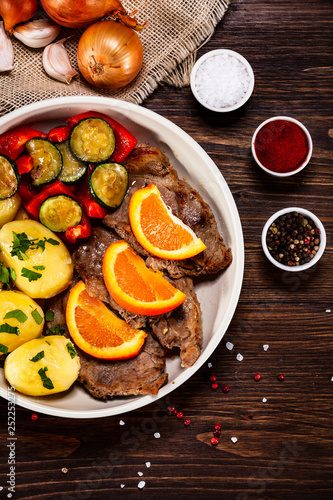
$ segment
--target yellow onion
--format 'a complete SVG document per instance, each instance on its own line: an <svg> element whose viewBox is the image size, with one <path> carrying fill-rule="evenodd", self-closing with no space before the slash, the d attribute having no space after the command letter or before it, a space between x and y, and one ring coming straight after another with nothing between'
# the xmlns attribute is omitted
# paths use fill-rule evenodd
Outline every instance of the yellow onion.
<svg viewBox="0 0 333 500"><path fill-rule="evenodd" d="M0 0L0 15L4 21L5 29L8 34L12 34L14 26L19 23L24 22L32 18L35 14L37 10L37 0Z"/></svg>
<svg viewBox="0 0 333 500"><path fill-rule="evenodd" d="M108 89L117 89L126 85L134 79L140 71L143 60L143 48L139 37L133 30L117 22L110 20L98 22L88 27L79 40L77 51L77 60L80 72L87 81L97 87Z"/></svg>
<svg viewBox="0 0 333 500"><path fill-rule="evenodd" d="M146 23L139 25L135 19L131 15L127 15L126 11L119 0L41 0L42 7L51 19L57 23L64 26L74 28L82 27L90 25L108 15L114 16L120 20L126 25L136 30L141 31Z"/></svg>

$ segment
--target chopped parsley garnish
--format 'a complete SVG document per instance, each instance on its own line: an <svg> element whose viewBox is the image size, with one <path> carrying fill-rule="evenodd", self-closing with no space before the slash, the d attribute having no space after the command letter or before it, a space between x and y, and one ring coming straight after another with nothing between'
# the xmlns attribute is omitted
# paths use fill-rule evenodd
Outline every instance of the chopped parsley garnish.
<svg viewBox="0 0 333 500"><path fill-rule="evenodd" d="M39 279L42 277L42 274L35 271L33 271L24 267L23 267L21 271L21 276L26 278L30 281L29 282L38 280Z"/></svg>
<svg viewBox="0 0 333 500"><path fill-rule="evenodd" d="M36 323L39 325L43 322L43 318L40 314L37 309L34 309L31 313L32 316Z"/></svg>
<svg viewBox="0 0 333 500"><path fill-rule="evenodd" d="M18 336L20 333L19 328L17 327L13 327L7 323L3 323L5 324L0 325L0 333L5 333L14 334Z"/></svg>
<svg viewBox="0 0 333 500"><path fill-rule="evenodd" d="M38 270L45 270L45 266L40 265L42 266L33 266L33 269Z"/></svg>
<svg viewBox="0 0 333 500"><path fill-rule="evenodd" d="M16 310L9 311L4 317L4 319L8 319L13 318L17 319L20 323L24 323L28 318L28 317L23 311L19 309L14 309Z"/></svg>
<svg viewBox="0 0 333 500"><path fill-rule="evenodd" d="M19 260L24 260L29 258L26 254L27 250L30 249L34 250L39 248L44 253L46 241L51 244L55 246L61 244L53 238L48 238L44 237L43 239L34 238L36 239L29 239L26 233L22 232L23 233L15 233L13 230L13 238L11 254L13 256L17 256Z"/></svg>
<svg viewBox="0 0 333 500"><path fill-rule="evenodd" d="M48 368L46 367L39 369L38 373L40 376L44 387L51 390L52 389L54 388L53 384L50 378L46 376L46 371L48 371Z"/></svg>
<svg viewBox="0 0 333 500"><path fill-rule="evenodd" d="M77 353L72 343L70 342L69 341L66 345L67 348L70 355L72 359L77 355Z"/></svg>
<svg viewBox="0 0 333 500"><path fill-rule="evenodd" d="M7 268L1 261L0 264L0 282L7 286L6 287L10 289L10 277L14 282L16 278L16 276L15 271L11 268Z"/></svg>
<svg viewBox="0 0 333 500"><path fill-rule="evenodd" d="M50 327L50 328L46 330L45 335L57 335L65 333L65 328L60 325L61 324L57 324Z"/></svg>
<svg viewBox="0 0 333 500"><path fill-rule="evenodd" d="M0 344L0 352L2 352L2 353L7 355L8 351L8 347L2 344Z"/></svg>
<svg viewBox="0 0 333 500"><path fill-rule="evenodd" d="M50 310L47 310L45 314L45 319L47 322L51 322L54 321L54 312Z"/></svg>
<svg viewBox="0 0 333 500"><path fill-rule="evenodd" d="M51 344L49 341L45 340L45 341L48 345L52 345Z"/></svg>
<svg viewBox="0 0 333 500"><path fill-rule="evenodd" d="M34 357L30 359L30 361L35 362L39 361L40 360L44 357L44 350L41 351L34 356Z"/></svg>

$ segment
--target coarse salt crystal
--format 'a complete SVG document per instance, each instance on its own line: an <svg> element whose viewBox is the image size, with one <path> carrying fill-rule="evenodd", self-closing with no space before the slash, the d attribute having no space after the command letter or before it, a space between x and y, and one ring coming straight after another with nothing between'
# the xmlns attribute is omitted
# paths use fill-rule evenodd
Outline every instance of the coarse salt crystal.
<svg viewBox="0 0 333 500"><path fill-rule="evenodd" d="M242 361L244 359L242 355L239 353L238 353L236 357L236 358L238 361Z"/></svg>
<svg viewBox="0 0 333 500"><path fill-rule="evenodd" d="M120 484L120 487L123 488L125 487L125 484Z"/></svg>
<svg viewBox="0 0 333 500"><path fill-rule="evenodd" d="M155 434L154 432L154 437L156 438L160 438L160 433L156 432Z"/></svg>
<svg viewBox="0 0 333 500"><path fill-rule="evenodd" d="M265 351L267 351L269 347L269 346L270 345L267 344L263 345L264 352Z"/></svg>
<svg viewBox="0 0 333 500"><path fill-rule="evenodd" d="M146 462L146 464L145 464L147 468L150 468L151 464L151 462Z"/></svg>
<svg viewBox="0 0 333 500"><path fill-rule="evenodd" d="M207 366L209 367L207 368L212 368L212 364L210 361Z"/></svg>
<svg viewBox="0 0 333 500"><path fill-rule="evenodd" d="M234 444L235 443L238 441L238 438L236 437L232 437L231 440Z"/></svg>
<svg viewBox="0 0 333 500"><path fill-rule="evenodd" d="M145 483L146 485L145 481L140 481L138 484L138 488L142 489L143 487L144 489Z"/></svg>
<svg viewBox="0 0 333 500"><path fill-rule="evenodd" d="M228 342L226 343L226 347L228 350L232 350L234 346L234 344L230 342Z"/></svg>
<svg viewBox="0 0 333 500"><path fill-rule="evenodd" d="M331 313L331 309L326 309L326 313Z"/></svg>
<svg viewBox="0 0 333 500"><path fill-rule="evenodd" d="M267 402L267 398L264 397L262 400L263 403L266 403Z"/></svg>
<svg viewBox="0 0 333 500"><path fill-rule="evenodd" d="M332 375L331 381L333 382L333 377Z"/></svg>
<svg viewBox="0 0 333 500"><path fill-rule="evenodd" d="M249 88L251 82L251 78L247 68L242 61L233 55L224 53L225 54L216 54L206 58L198 67L194 84L196 90L200 99L209 106L217 109L221 109L236 105L244 98Z"/></svg>
<svg viewBox="0 0 333 500"><path fill-rule="evenodd" d="M119 425L123 426L124 424L125 426L125 422L122 420L120 420L119 423Z"/></svg>
<svg viewBox="0 0 333 500"><path fill-rule="evenodd" d="M143 476L143 472L140 471L139 470L137 474L140 476Z"/></svg>

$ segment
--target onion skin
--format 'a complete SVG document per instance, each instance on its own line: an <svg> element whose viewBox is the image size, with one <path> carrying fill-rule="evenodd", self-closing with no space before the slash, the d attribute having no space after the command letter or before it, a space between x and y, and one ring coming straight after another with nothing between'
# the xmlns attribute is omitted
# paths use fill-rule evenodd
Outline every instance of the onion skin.
<svg viewBox="0 0 333 500"><path fill-rule="evenodd" d="M0 0L0 15L3 19L5 27L5 31L9 34L12 34L14 26L19 23L27 21L33 17L37 11L37 0Z"/></svg>
<svg viewBox="0 0 333 500"><path fill-rule="evenodd" d="M122 88L133 80L137 75L141 68L143 60L143 48L140 40L137 34L131 29L117 22L110 20L98 22L88 27L79 40L77 51L77 60L80 72L88 82L97 87L107 89L115 89Z"/></svg>
<svg viewBox="0 0 333 500"><path fill-rule="evenodd" d="M107 15L113 16L119 19L126 25L136 30L140 31L145 27L145 23L139 26L135 18L129 16L119 0L41 0L42 7L51 19L63 26L74 28L84 27L93 24Z"/></svg>

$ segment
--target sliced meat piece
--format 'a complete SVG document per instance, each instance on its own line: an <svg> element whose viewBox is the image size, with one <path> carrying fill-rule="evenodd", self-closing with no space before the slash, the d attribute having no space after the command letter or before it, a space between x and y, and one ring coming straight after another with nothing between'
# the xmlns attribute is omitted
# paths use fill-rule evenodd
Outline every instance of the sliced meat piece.
<svg viewBox="0 0 333 500"><path fill-rule="evenodd" d="M109 245L121 238L113 231L104 227L97 227L92 228L92 234L88 241L80 245L72 256L75 269L85 283L88 293L109 304L113 310L118 312L123 319L134 328L141 328L145 326L147 317L128 312L116 303L109 294L104 282L102 268L104 254Z"/></svg>
<svg viewBox="0 0 333 500"><path fill-rule="evenodd" d="M155 320L152 316L149 322L153 332L162 345L170 349L176 347L180 349L180 354L182 367L192 366L200 355L200 351L202 340L201 309L194 288L192 279L188 277L173 280L169 280L173 285L188 295L183 304L172 311Z"/></svg>
<svg viewBox="0 0 333 500"><path fill-rule="evenodd" d="M138 145L124 162L129 173L130 187L121 206L116 210L104 216L103 223L116 231L120 237L128 241L138 253L148 258L147 265L155 269L166 269L171 277L178 278L184 276L193 276L216 273L224 269L230 264L232 259L231 250L226 248L222 237L219 233L214 215L209 206L202 198L198 192L189 185L186 181L179 179L176 171L170 164L168 158L157 148L145 145ZM150 183L154 183L160 191L164 202L171 208L173 213L192 229L203 241L208 248L193 258L179 261L170 261L151 256L147 253L135 239L130 226L128 214L128 207L130 199L134 191L145 186Z"/></svg>
<svg viewBox="0 0 333 500"><path fill-rule="evenodd" d="M110 361L94 358L79 350L81 365L79 379L90 393L97 398L107 399L116 396L121 396L157 394L160 387L167 383L168 375L164 373L165 365L165 361L164 350L158 342L149 334L145 341L143 349L138 356L127 360L119 361Z"/></svg>

